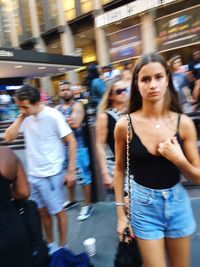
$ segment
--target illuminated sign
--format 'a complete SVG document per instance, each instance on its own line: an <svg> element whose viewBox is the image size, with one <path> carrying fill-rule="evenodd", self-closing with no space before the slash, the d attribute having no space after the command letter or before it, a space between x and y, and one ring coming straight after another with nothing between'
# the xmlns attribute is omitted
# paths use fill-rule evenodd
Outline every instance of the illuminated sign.
<svg viewBox="0 0 200 267"><path fill-rule="evenodd" d="M200 19L199 21L200 6L197 7L181 11L171 15L156 20L157 40L157 46L159 51L163 51L191 44L200 43Z"/></svg>
<svg viewBox="0 0 200 267"><path fill-rule="evenodd" d="M138 56L142 53L142 45L141 38L140 25L134 25L136 26L129 27L119 31L113 33L108 35L109 47L109 51L111 62L115 62Z"/></svg>
<svg viewBox="0 0 200 267"><path fill-rule="evenodd" d="M13 57L14 56L14 52L7 50L0 50L0 56L3 57Z"/></svg>
<svg viewBox="0 0 200 267"><path fill-rule="evenodd" d="M104 14L102 14L96 17L95 20L95 26L97 27L101 27L129 17L154 8L171 3L171 2L175 2L177 0L137 0L128 4L112 10Z"/></svg>

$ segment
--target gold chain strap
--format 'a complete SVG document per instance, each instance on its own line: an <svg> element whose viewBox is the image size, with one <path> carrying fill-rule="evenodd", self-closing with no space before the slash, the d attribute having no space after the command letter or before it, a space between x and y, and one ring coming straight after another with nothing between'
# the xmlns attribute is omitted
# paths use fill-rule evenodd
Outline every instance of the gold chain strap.
<svg viewBox="0 0 200 267"><path fill-rule="evenodd" d="M126 175L128 182L128 201L127 212L128 226L130 226L131 218L131 211L130 213L131 205L131 191L130 174L130 159L129 155L130 139L131 125L130 116L128 113L126 116L128 124L127 127L127 136L126 149L127 147L126 156Z"/></svg>

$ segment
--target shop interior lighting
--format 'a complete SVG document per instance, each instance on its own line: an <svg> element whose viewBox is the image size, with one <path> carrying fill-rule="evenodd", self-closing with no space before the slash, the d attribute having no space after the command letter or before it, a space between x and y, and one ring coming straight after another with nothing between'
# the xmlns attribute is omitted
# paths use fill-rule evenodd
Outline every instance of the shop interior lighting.
<svg viewBox="0 0 200 267"><path fill-rule="evenodd" d="M16 66L13 67L15 68L22 68L24 66L20 65L16 65Z"/></svg>
<svg viewBox="0 0 200 267"><path fill-rule="evenodd" d="M58 68L58 71L65 71L67 69L63 67L64 68Z"/></svg>
<svg viewBox="0 0 200 267"><path fill-rule="evenodd" d="M41 70L43 69L47 69L46 68L45 66L41 66L37 68Z"/></svg>

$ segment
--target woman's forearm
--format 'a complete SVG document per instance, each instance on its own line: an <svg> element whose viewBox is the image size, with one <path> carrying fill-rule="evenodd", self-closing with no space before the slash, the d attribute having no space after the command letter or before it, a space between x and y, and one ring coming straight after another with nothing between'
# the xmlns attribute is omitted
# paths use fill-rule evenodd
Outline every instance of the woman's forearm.
<svg viewBox="0 0 200 267"><path fill-rule="evenodd" d="M200 166L197 166L199 167L192 165L186 158L183 162L182 160L178 165L178 167L182 173L185 177L191 180L195 183L200 184Z"/></svg>

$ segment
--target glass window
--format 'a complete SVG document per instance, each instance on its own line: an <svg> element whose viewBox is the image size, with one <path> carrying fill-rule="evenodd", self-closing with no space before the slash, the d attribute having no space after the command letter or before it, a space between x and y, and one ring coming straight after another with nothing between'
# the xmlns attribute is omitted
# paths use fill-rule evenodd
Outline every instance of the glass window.
<svg viewBox="0 0 200 267"><path fill-rule="evenodd" d="M63 0L64 7L65 17L67 21L74 20L72 19L76 18L76 11L75 4L75 0Z"/></svg>
<svg viewBox="0 0 200 267"><path fill-rule="evenodd" d="M1 0L0 3L0 46L3 47L10 47L12 46L11 41L11 27L9 19L9 9L11 8L9 4L4 0Z"/></svg>
<svg viewBox="0 0 200 267"><path fill-rule="evenodd" d="M58 18L57 3L56 4L57 0L48 0L49 11L50 23L50 27L54 27L58 26L59 22L58 24Z"/></svg>
<svg viewBox="0 0 200 267"><path fill-rule="evenodd" d="M90 0L80 0L80 4L81 12L82 14L90 12L92 9L92 1Z"/></svg>
<svg viewBox="0 0 200 267"><path fill-rule="evenodd" d="M30 17L30 13L28 0L23 0L23 7L22 5L23 11L23 16L25 27L24 33L26 38L28 38L32 37L31 22Z"/></svg>
<svg viewBox="0 0 200 267"><path fill-rule="evenodd" d="M40 30L41 32L45 32L45 20L44 9L43 0L36 0L37 18L38 16Z"/></svg>

